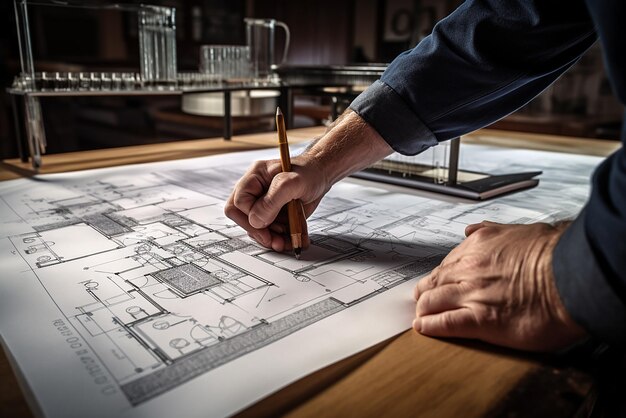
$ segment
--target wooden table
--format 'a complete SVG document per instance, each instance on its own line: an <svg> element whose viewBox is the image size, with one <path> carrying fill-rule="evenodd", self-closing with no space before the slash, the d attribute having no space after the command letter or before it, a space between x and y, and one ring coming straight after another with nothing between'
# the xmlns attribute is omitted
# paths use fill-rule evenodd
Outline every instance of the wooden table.
<svg viewBox="0 0 626 418"><path fill-rule="evenodd" d="M555 368L550 358L502 349L477 342L433 339L408 331L301 379L240 413L242 417L283 415L294 416L364 416L480 417L517 416L550 417L571 416L578 410L589 392L592 382L589 375L571 368ZM234 137L231 142L218 138L44 156L43 173L48 173L195 157L276 146L275 132ZM600 155L607 155L619 148L620 144L615 142L487 130L480 130L463 138L463 142ZM4 353L0 349L0 417L27 417L32 416ZM16 159L0 162L0 181L34 175L31 166ZM289 139L294 142L309 140L323 133L323 126L289 131Z"/></svg>

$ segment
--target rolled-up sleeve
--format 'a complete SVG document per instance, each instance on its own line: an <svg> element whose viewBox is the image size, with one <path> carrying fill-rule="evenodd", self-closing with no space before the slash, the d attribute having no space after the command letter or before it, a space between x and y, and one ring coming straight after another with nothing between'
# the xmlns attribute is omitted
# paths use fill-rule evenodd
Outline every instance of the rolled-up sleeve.
<svg viewBox="0 0 626 418"><path fill-rule="evenodd" d="M583 1L497 1L470 1L465 2L449 16L438 23L432 33L411 50L403 53L392 62L379 80L353 101L350 107L372 126L395 150L404 154L416 154L437 143L481 128L509 114L529 101L555 80L581 56L596 40L596 33Z"/></svg>
<svg viewBox="0 0 626 418"><path fill-rule="evenodd" d="M375 129L397 151L404 154L416 154L441 141L465 134L488 125L514 111L536 96L579 59L599 36L604 48L606 66L615 94L624 104L626 100L626 2L604 0L586 1L511 1L467 0L448 17L437 24L432 33L414 48L398 56L389 66L379 81L354 100L350 107ZM594 336L618 346L626 347L626 154L622 148L602 164L594 173L592 193L585 209L560 239L553 254L553 269L559 294L570 315ZM626 145L626 125L622 131L622 143Z"/></svg>

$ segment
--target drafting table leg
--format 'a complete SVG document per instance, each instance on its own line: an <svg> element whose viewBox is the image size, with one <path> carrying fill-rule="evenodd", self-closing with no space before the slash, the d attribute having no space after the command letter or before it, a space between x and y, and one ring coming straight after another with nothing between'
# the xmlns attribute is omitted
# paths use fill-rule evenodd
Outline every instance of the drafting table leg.
<svg viewBox="0 0 626 418"><path fill-rule="evenodd" d="M229 141L232 137L232 121L231 100L231 91L224 91L224 139Z"/></svg>
<svg viewBox="0 0 626 418"><path fill-rule="evenodd" d="M13 109L14 129L16 140L19 157L22 162L28 162L28 155L26 152L27 146L25 137L24 132L24 109L25 103L22 96L21 104L16 94L11 94L12 99L11 104Z"/></svg>

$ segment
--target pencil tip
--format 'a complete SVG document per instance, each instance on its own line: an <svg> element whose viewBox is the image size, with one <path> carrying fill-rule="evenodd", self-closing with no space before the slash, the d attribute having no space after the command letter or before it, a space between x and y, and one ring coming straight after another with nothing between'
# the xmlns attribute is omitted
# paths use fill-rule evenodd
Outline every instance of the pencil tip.
<svg viewBox="0 0 626 418"><path fill-rule="evenodd" d="M278 115L282 115L282 111L281 111L280 107L277 107L276 113L277 117Z"/></svg>
<svg viewBox="0 0 626 418"><path fill-rule="evenodd" d="M301 255L301 249L299 248L295 248L294 251L295 256L297 260L299 260Z"/></svg>

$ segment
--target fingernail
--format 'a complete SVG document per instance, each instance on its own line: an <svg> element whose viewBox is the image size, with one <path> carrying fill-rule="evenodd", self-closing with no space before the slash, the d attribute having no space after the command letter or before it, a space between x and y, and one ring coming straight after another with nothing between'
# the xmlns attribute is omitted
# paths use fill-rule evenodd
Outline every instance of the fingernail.
<svg viewBox="0 0 626 418"><path fill-rule="evenodd" d="M418 332L420 332L421 328L421 323L420 318L417 317L413 320L412 325L413 329Z"/></svg>
<svg viewBox="0 0 626 418"><path fill-rule="evenodd" d="M419 299L419 292L416 286L414 289L414 291L413 296L416 301Z"/></svg>
<svg viewBox="0 0 626 418"><path fill-rule="evenodd" d="M261 219L261 218L254 214L249 214L249 219L250 225L257 229L265 227L267 223Z"/></svg>

